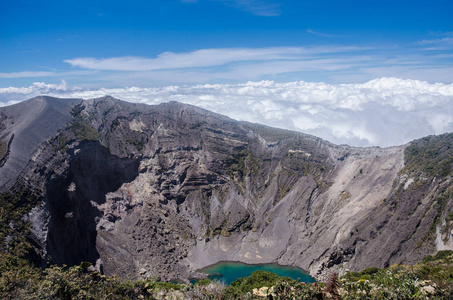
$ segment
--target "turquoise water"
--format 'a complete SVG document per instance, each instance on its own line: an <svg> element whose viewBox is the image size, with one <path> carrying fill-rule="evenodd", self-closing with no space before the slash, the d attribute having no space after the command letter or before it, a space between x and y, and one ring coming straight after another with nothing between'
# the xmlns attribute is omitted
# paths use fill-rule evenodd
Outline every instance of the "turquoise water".
<svg viewBox="0 0 453 300"><path fill-rule="evenodd" d="M307 273L300 268L283 266L272 264L251 265L237 262L222 262L205 268L199 271L208 274L213 274L208 277L212 279L217 279L223 281L228 285L230 284L238 278L250 276L253 272L259 270L263 270L271 272L281 276L289 277L296 280L307 283L315 282L315 279L313 278Z"/></svg>

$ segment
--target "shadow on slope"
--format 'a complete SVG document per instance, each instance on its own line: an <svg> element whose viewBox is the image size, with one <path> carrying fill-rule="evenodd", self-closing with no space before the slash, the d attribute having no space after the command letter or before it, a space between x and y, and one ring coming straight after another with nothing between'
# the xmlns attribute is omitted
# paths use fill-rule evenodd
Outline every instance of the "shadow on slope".
<svg viewBox="0 0 453 300"><path fill-rule="evenodd" d="M96 247L96 219L100 213L95 205L104 203L106 194L117 190L123 183L130 182L138 176L139 159L119 158L109 153L108 149L93 141L81 142L76 152L72 153L69 170L64 175L50 181L46 187L50 216L48 238L48 251L53 263L71 265L76 265L83 261L95 263L99 256Z"/></svg>

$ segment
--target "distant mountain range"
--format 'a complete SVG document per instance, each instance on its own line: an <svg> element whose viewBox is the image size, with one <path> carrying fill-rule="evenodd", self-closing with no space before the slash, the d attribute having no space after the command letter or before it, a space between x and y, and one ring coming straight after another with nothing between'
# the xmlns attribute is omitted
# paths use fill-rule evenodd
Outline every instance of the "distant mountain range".
<svg viewBox="0 0 453 300"><path fill-rule="evenodd" d="M248 263L276 263L301 267L320 280L333 271L360 270L370 266L383 267L398 263L411 264L438 250L453 249L453 133L426 137L402 146L389 148L356 148L345 145L338 146L311 135L237 121L193 106L172 102L151 106L125 102L109 97L90 100L38 97L0 109L0 183L2 218L0 245L2 251L14 251L22 238L33 246L28 257L44 265L51 263L73 265L88 260L105 274L134 277L158 276L163 280L186 279L198 276L196 270L220 261L240 261Z"/></svg>

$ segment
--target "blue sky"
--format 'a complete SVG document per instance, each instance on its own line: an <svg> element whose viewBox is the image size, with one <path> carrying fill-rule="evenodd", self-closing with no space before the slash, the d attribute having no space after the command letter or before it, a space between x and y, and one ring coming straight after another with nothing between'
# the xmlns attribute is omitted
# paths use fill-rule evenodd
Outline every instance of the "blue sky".
<svg viewBox="0 0 453 300"><path fill-rule="evenodd" d="M61 97L94 98L108 94L123 100L149 104L156 104L172 100L199 106L241 120L310 133L338 144L344 143L356 146L389 146L403 144L426 135L453 131L453 0L297 0L292 1L260 0L126 0L76 0L0 0L0 106L10 105L43 94Z"/></svg>
<svg viewBox="0 0 453 300"><path fill-rule="evenodd" d="M59 83L62 79L70 84L85 87L163 86L177 84L232 83L266 80L281 82L299 81L337 83L362 83L376 78L393 77L448 83L453 82L453 0L412 1L378 0L346 0L342 1L322 0L275 1L271 0L225 0L105 1L95 0L61 1L1 0L0 5L0 87L12 87L28 86L35 82Z"/></svg>

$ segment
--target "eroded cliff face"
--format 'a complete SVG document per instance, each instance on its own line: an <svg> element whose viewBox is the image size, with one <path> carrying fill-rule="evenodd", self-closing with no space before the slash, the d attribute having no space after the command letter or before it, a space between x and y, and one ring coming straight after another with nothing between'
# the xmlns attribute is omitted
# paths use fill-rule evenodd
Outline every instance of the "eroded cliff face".
<svg viewBox="0 0 453 300"><path fill-rule="evenodd" d="M28 216L33 224L31 236L41 256L54 263L75 264L89 260L106 274L135 277L159 276L162 280L183 279L198 275L195 270L220 261L231 260L252 263L274 262L301 267L320 279L333 270L343 272L347 269L356 270L371 266L383 267L395 263L412 263L439 249L452 249L451 226L452 196L450 135L442 138L443 163L447 160L447 172L441 173L418 168L408 160L406 146L383 149L336 146L313 136L236 121L190 106L174 103L151 106L127 103L107 97L81 102L72 109L72 120L60 132L37 148L19 179L41 191L45 201ZM419 152L432 142L416 143Z"/></svg>

